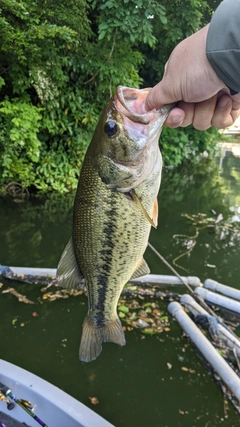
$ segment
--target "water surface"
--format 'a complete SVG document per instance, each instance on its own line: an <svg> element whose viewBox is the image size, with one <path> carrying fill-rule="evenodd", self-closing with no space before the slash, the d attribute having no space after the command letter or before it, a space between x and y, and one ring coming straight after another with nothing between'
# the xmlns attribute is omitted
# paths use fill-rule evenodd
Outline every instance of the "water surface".
<svg viewBox="0 0 240 427"><path fill-rule="evenodd" d="M223 396L175 321L169 318L170 329L157 336L143 336L140 330L126 331L127 344L124 348L108 343L104 344L101 356L89 365L78 361L78 351L82 323L87 310L87 299L83 296L49 302L42 299L41 286L24 284L2 280L3 291L12 286L33 301L33 305L21 303L10 293L0 294L1 327L0 332L1 351L0 357L31 371L58 386L100 414L116 426L150 427L172 427L239 426L239 417L230 404L225 404ZM228 154L223 160L211 161L207 159L193 167L164 171L159 198L159 228L151 232L151 242L170 263L183 252L189 252L175 262L188 271L177 269L182 275L197 275L202 280L211 278L234 287L239 287L240 213L240 160ZM72 194L59 199L55 196L47 200L31 200L20 205L9 200L0 200L0 240L0 262L5 265L41 267L56 267L62 251L71 233ZM146 259L153 273L172 274L148 249ZM167 302L161 300L158 307L167 314ZM97 396L100 403L94 407L88 398ZM217 227L212 226L220 213L224 217Z"/></svg>

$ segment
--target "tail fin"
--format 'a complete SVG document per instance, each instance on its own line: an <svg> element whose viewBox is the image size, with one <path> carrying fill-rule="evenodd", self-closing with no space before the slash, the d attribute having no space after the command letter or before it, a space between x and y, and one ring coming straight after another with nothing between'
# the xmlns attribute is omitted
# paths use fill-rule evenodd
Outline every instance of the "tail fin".
<svg viewBox="0 0 240 427"><path fill-rule="evenodd" d="M79 352L79 360L86 362L90 362L94 360L98 357L102 350L102 342L113 342L122 346L126 344L125 338L121 323L117 316L116 319L106 322L103 327L99 328L88 314L85 318L83 325L83 329Z"/></svg>

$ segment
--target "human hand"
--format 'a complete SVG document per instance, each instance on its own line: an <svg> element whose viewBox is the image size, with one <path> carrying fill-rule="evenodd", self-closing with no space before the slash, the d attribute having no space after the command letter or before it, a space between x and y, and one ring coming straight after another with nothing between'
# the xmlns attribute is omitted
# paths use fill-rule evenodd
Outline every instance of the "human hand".
<svg viewBox="0 0 240 427"><path fill-rule="evenodd" d="M240 94L232 96L229 90L225 85L218 77L208 61L206 54L206 41L209 24L207 26L183 41L174 49L165 67L165 71L162 79L149 93L146 99L144 107L146 111L161 108L163 105L176 102L178 104L171 111L165 123L166 126L173 128L180 126L185 127L192 123L196 129L205 130L212 126L219 128L227 127L232 125L239 114L240 104Z"/></svg>

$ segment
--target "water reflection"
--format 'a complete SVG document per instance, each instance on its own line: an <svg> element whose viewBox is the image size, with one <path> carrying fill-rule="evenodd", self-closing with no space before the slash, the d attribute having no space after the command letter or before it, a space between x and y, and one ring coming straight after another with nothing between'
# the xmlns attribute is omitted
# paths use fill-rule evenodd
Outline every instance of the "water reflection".
<svg viewBox="0 0 240 427"><path fill-rule="evenodd" d="M232 155L226 155L222 162L222 169L219 171L219 163L208 159L204 159L192 168L187 166L178 170L164 170L159 197L160 214L159 219L159 227L157 231L152 230L152 239L156 242L161 242L159 247L166 248L165 254L171 253L177 242L169 235L184 234L190 236L195 233L194 224L189 218L193 215L205 214L205 222L209 219L209 227L205 227L201 234L207 236L210 244L222 242L227 236L235 242L239 239L239 235L233 225L240 222L240 160ZM9 265L27 265L43 267L55 267L65 243L67 242L71 233L72 218L73 194L62 196L51 195L46 199L31 198L27 203L18 204L5 199L0 199L0 218L1 224L0 235L2 244L0 249L1 263ZM220 213L223 217L222 222L214 229L210 227ZM190 244L188 239L186 246Z"/></svg>
<svg viewBox="0 0 240 427"><path fill-rule="evenodd" d="M19 204L15 203L8 199L0 199L0 221L1 223L0 236L2 243L0 247L0 258L1 264L21 266L56 267L61 253L70 236L71 232L71 223L74 194L60 196L53 194L44 199L33 197L27 202Z"/></svg>
<svg viewBox="0 0 240 427"><path fill-rule="evenodd" d="M202 280L210 276L220 281L227 281L231 278L231 286L237 286L238 254L240 244L239 229L239 215L240 200L239 195L240 173L240 160L230 155L223 159L223 169L219 170L219 159L215 161L205 159L192 169L187 168L165 172L159 198L160 209L159 228L157 233L152 232L152 242L158 249L171 262L182 254L186 253L178 263L190 274L199 276ZM158 265L158 274L160 269L166 273L166 269ZM155 273L157 266L152 264ZM217 222L220 215L222 220ZM178 270L183 274L185 270Z"/></svg>
<svg viewBox="0 0 240 427"><path fill-rule="evenodd" d="M232 208L237 209L240 205L240 190L239 192L240 184L240 162L239 157L237 157L233 154L232 150L227 151L225 147L225 155L222 159L222 165L221 174L222 178L226 181L228 189L226 196L227 196L225 202Z"/></svg>

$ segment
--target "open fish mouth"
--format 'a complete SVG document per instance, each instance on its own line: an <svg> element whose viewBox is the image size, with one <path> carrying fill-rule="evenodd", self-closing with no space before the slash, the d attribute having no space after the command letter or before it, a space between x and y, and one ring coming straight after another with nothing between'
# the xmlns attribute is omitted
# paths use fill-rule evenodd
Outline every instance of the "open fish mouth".
<svg viewBox="0 0 240 427"><path fill-rule="evenodd" d="M144 125L148 125L151 121L155 121L157 119L162 118L162 123L165 121L170 111L173 107L173 104L166 105L159 110L155 110L148 112L143 111L144 102L151 88L147 88L141 89L131 88L123 86L118 86L116 91L117 105L117 109L126 116L132 121L136 123L140 123Z"/></svg>
<svg viewBox="0 0 240 427"><path fill-rule="evenodd" d="M142 113L142 107L145 100L150 90L149 88L139 90L139 89L125 87L123 86L118 86L116 93L117 98L121 105L121 106L118 105L118 109L130 119L137 123L145 124L149 124L151 120L150 113ZM122 106L124 110L121 109Z"/></svg>

